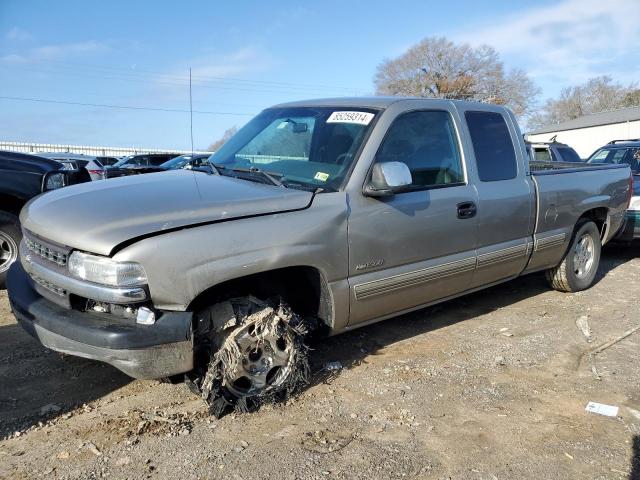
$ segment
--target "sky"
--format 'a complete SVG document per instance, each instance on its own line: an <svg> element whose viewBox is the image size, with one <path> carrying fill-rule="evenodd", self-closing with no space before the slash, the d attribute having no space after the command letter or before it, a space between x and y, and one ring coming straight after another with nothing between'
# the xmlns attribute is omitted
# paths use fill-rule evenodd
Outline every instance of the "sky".
<svg viewBox="0 0 640 480"><path fill-rule="evenodd" d="M599 75L607 75L624 84L640 80L640 0L432 1L325 0L321 2L279 1L148 1L0 0L0 140L44 143L191 149L189 68L192 76L193 140L195 149L205 149L231 126L241 126L262 109L276 103L310 98L374 94L374 71L383 59L396 57L427 36L445 36L454 41L495 47L507 67L524 69L541 90L538 102L558 95L561 89Z"/></svg>

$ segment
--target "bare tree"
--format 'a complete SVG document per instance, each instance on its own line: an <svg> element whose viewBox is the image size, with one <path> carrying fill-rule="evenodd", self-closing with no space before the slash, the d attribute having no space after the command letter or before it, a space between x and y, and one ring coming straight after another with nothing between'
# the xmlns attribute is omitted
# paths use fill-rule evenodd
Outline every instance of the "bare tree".
<svg viewBox="0 0 640 480"><path fill-rule="evenodd" d="M610 76L601 76L593 78L581 85L564 88L557 99L548 99L540 111L535 114L529 121L528 126L533 128L555 124L577 118L584 115L640 105L640 91L635 84L624 86L619 83L614 83Z"/></svg>
<svg viewBox="0 0 640 480"><path fill-rule="evenodd" d="M474 48L467 44L456 44L443 37L427 37L395 59L386 59L378 66L374 79L377 94L388 95L403 95L424 97L473 100L505 105L511 108L517 116L521 117L530 113L539 90L522 70L512 70L505 72L504 65L494 49L486 45Z"/></svg>
<svg viewBox="0 0 640 480"><path fill-rule="evenodd" d="M225 131L220 139L217 140L210 145L208 150L214 152L218 150L221 146L237 133L238 129L236 126L232 126L232 127L226 130Z"/></svg>

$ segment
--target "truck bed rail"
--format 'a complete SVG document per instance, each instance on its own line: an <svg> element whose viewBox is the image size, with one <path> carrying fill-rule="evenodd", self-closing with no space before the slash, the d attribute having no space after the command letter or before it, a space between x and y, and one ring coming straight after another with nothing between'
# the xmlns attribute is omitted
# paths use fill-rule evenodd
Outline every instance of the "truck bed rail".
<svg viewBox="0 0 640 480"><path fill-rule="evenodd" d="M543 161L529 161L530 171L532 175L544 175L576 172L590 170L604 170L622 168L629 168L629 165L625 163L621 164L588 163L565 162Z"/></svg>

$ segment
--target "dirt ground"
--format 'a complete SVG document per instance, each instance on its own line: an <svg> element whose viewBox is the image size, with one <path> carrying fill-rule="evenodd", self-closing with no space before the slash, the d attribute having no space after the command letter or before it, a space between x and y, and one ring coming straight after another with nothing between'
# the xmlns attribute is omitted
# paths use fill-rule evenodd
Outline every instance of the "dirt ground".
<svg viewBox="0 0 640 480"><path fill-rule="evenodd" d="M621 479L640 478L640 330L596 355L596 380L588 352L640 324L640 248L611 247L604 251L598 282L591 290L572 295L550 291L542 275L536 274L462 298L332 338L314 347L314 384L286 405L268 406L254 413L214 419L207 417L205 405L184 386L150 381L133 381L110 366L46 351L16 325L3 291L0 298L0 478L42 478L123 478L328 479L452 478L459 479ZM608 417L584 411L589 400L620 407L616 417ZM345 368L331 376L321 367L328 361L340 361ZM591 331L590 343L583 333L585 317Z"/></svg>

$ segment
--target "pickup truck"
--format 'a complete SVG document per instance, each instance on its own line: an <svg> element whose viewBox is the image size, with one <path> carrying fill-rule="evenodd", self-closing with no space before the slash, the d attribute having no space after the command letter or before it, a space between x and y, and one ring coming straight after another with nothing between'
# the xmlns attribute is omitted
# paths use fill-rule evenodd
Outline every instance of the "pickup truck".
<svg viewBox="0 0 640 480"><path fill-rule="evenodd" d="M546 271L552 289L573 293L590 287L597 273L601 248L621 227L630 196L629 165L585 165L531 162L513 113L504 107L460 101L394 97L316 100L278 105L262 111L211 157L208 171L169 171L71 187L34 199L21 212L24 238L20 248L20 259L9 272L9 299L18 322L44 345L60 352L108 362L134 378L170 377L187 372L190 385L208 401L214 414L232 406L243 409L297 390L309 376L307 335L333 335L538 271Z"/></svg>

